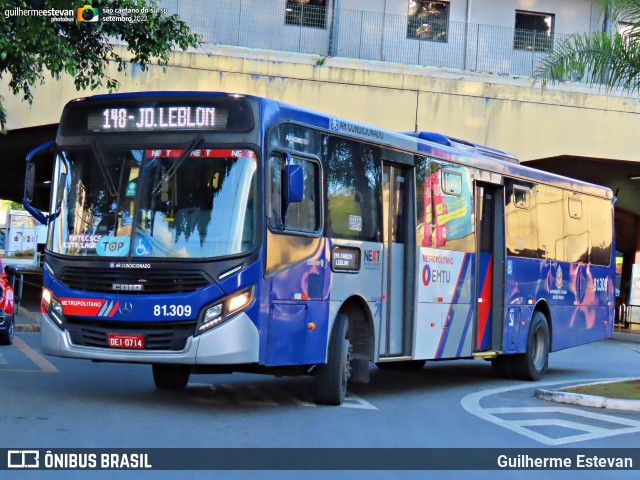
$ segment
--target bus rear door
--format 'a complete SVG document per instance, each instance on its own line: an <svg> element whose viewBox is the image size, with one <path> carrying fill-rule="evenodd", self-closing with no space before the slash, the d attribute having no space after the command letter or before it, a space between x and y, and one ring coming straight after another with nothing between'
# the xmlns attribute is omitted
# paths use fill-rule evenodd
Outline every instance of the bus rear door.
<svg viewBox="0 0 640 480"><path fill-rule="evenodd" d="M504 215L504 187L498 184L477 182L475 188L477 246L476 267L476 297L475 330L473 352L477 353L501 350L502 346L504 315L505 244Z"/></svg>

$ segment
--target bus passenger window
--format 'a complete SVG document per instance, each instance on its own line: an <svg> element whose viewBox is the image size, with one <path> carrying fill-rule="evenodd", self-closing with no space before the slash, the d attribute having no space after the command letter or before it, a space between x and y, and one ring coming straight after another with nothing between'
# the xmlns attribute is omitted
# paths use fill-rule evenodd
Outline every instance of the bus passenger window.
<svg viewBox="0 0 640 480"><path fill-rule="evenodd" d="M319 210L319 168L317 162L296 158L291 159L291 165L301 165L303 169L303 178L304 184L302 201L285 205L284 191L285 159L279 156L272 156L270 160L270 179L268 197L268 209L269 225L274 229L304 232L309 233L318 231L320 227L319 222L320 217Z"/></svg>
<svg viewBox="0 0 640 480"><path fill-rule="evenodd" d="M567 198L567 209L564 216L564 241L567 261L572 262L588 262L589 241L589 228L587 218L582 209L582 196L574 193L565 192L565 198Z"/></svg>
<svg viewBox="0 0 640 480"><path fill-rule="evenodd" d="M319 169L317 163L302 159L292 158L291 164L296 165L301 165L303 168L303 178L304 182L303 197L302 202L291 203L286 206L285 223L286 221L285 229L303 232L316 232L319 228Z"/></svg>
<svg viewBox="0 0 640 480"><path fill-rule="evenodd" d="M268 205L267 213L269 220L269 224L272 228L279 229L284 229L282 210L283 201L282 200L282 172L284 168L284 159L279 156L272 156L269 161L269 190L267 199Z"/></svg>
<svg viewBox="0 0 640 480"><path fill-rule="evenodd" d="M440 248L451 250L471 252L475 250L474 204L471 188L469 173L465 167L449 164L426 157L416 157L416 236L418 244L423 247Z"/></svg>
<svg viewBox="0 0 640 480"><path fill-rule="evenodd" d="M566 261L565 240L565 231L563 193L561 189L544 185L536 185L534 194L536 195L537 207L538 247L541 258L545 258L551 260Z"/></svg>
<svg viewBox="0 0 640 480"><path fill-rule="evenodd" d="M507 189L505 212L506 246L508 255L531 258L538 258L540 253L537 247L538 240L537 231L537 218L536 197L535 197L532 183L526 186L514 185L509 179L506 183Z"/></svg>
<svg viewBox="0 0 640 480"><path fill-rule="evenodd" d="M611 260L611 254L613 233L612 214L612 205L611 200L592 197L585 197L589 228L589 236L590 240L589 251L589 262L598 265L609 265Z"/></svg>
<svg viewBox="0 0 640 480"><path fill-rule="evenodd" d="M369 241L381 241L381 227L378 222L381 217L381 180L380 149L368 144L325 135L323 139L323 156L325 160L326 216L326 235L333 238Z"/></svg>

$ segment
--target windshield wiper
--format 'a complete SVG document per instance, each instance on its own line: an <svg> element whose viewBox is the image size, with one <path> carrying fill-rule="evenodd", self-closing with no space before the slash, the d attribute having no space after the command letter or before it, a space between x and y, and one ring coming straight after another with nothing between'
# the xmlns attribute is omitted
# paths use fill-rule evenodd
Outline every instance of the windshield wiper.
<svg viewBox="0 0 640 480"><path fill-rule="evenodd" d="M197 136L185 149L172 165L161 178L157 185L153 189L151 193L154 197L160 192L164 183L169 181L176 172L181 165L187 158L205 139L201 136Z"/></svg>
<svg viewBox="0 0 640 480"><path fill-rule="evenodd" d="M102 174L105 179L109 192L112 197L116 197L117 195L116 188L112 178L108 169L104 161L104 158L100 149L97 142L95 140L92 144L92 150L100 168Z"/></svg>

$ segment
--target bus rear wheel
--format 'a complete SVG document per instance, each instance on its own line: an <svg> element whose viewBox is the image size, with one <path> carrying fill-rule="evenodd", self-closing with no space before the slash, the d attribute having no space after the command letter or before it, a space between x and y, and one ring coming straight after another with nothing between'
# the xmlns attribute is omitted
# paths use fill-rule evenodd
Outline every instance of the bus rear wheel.
<svg viewBox="0 0 640 480"><path fill-rule="evenodd" d="M514 377L521 380L527 380L536 381L542 378L548 366L549 344L550 346L548 322L545 315L541 312L536 312L533 316L528 333L526 353L512 356L512 365Z"/></svg>
<svg viewBox="0 0 640 480"><path fill-rule="evenodd" d="M351 344L347 337L348 331L348 316L344 313L339 315L334 326L328 351L327 362L328 363L316 366L315 391L315 395L316 403L328 405L341 405L346 397L347 391L347 386L351 371L350 367L351 357Z"/></svg>
<svg viewBox="0 0 640 480"><path fill-rule="evenodd" d="M491 362L494 373L500 378L505 378L510 379L514 377L513 370L513 364L511 355L501 355L497 357L492 359L491 358Z"/></svg>
<svg viewBox="0 0 640 480"><path fill-rule="evenodd" d="M191 371L191 367L187 365L152 364L153 378L156 388L160 390L169 391L177 391L185 388L189 379Z"/></svg>

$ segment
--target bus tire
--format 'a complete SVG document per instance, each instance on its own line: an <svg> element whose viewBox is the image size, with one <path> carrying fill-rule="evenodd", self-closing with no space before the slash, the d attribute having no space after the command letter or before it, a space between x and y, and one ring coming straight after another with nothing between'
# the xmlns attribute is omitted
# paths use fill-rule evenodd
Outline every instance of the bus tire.
<svg viewBox="0 0 640 480"><path fill-rule="evenodd" d="M348 380L350 376L351 344L347 337L348 329L348 316L342 312L338 317L332 332L327 358L327 363L316 366L315 391L315 399L317 404L334 405L341 405L346 397Z"/></svg>
<svg viewBox="0 0 640 480"><path fill-rule="evenodd" d="M191 371L191 367L187 365L154 364L153 364L152 366L153 378L156 388L160 390L169 391L177 391L185 388L189 379Z"/></svg>
<svg viewBox="0 0 640 480"><path fill-rule="evenodd" d="M7 330L0 332L0 345L10 345L13 343L14 337L15 324L14 315L5 317L8 322Z"/></svg>
<svg viewBox="0 0 640 480"><path fill-rule="evenodd" d="M497 357L490 360L494 372L497 377L502 378L510 379L514 378L513 365L513 355L501 355Z"/></svg>
<svg viewBox="0 0 640 480"><path fill-rule="evenodd" d="M406 361L378 362L376 364L377 368L387 371L418 371L422 370L427 360L408 360Z"/></svg>
<svg viewBox="0 0 640 480"><path fill-rule="evenodd" d="M538 381L542 378L548 366L549 344L550 344L548 323L544 314L538 311L534 313L530 326L527 338L526 352L523 354L514 355L512 361L513 370L515 378L522 380Z"/></svg>

